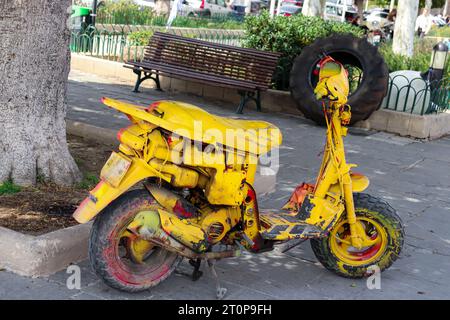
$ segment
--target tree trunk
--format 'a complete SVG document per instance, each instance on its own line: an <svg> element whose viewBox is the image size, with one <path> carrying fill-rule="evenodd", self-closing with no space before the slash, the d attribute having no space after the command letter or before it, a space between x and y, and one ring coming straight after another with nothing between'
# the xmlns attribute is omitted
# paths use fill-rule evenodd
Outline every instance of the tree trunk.
<svg viewBox="0 0 450 320"><path fill-rule="evenodd" d="M415 24L418 13L418 8L419 0L399 0L397 10L397 14L394 32L393 47L394 54L395 53L410 57L413 55L414 41L414 34Z"/></svg>
<svg viewBox="0 0 450 320"><path fill-rule="evenodd" d="M395 7L395 0L390 0L389 12L391 12Z"/></svg>
<svg viewBox="0 0 450 320"><path fill-rule="evenodd" d="M245 13L248 14L252 13L251 12L251 0L244 0L245 9Z"/></svg>
<svg viewBox="0 0 450 320"><path fill-rule="evenodd" d="M445 16L450 15L450 0L447 0L445 3L445 5L443 11L443 17L447 17Z"/></svg>
<svg viewBox="0 0 450 320"><path fill-rule="evenodd" d="M60 184L69 185L80 180L81 175L67 147L65 118L66 112L66 92L70 61L69 43L70 35L66 24L71 0L0 0L1 17L0 22L0 183L10 180L14 183L24 186L35 184L37 177Z"/></svg>
<svg viewBox="0 0 450 320"><path fill-rule="evenodd" d="M309 16L317 16L322 17L324 16L325 6L326 0L304 0L302 11L302 15Z"/></svg>
<svg viewBox="0 0 450 320"><path fill-rule="evenodd" d="M164 15L168 16L170 12L171 9L170 2L169 0L156 0L155 3L155 13L158 15Z"/></svg>
<svg viewBox="0 0 450 320"><path fill-rule="evenodd" d="M364 9L364 2L366 1L362 0L355 0L355 4L357 7L357 13L360 18L361 16L361 20L362 20Z"/></svg>
<svg viewBox="0 0 450 320"><path fill-rule="evenodd" d="M269 12L271 17L274 17L275 13L275 10L276 0L270 0Z"/></svg>

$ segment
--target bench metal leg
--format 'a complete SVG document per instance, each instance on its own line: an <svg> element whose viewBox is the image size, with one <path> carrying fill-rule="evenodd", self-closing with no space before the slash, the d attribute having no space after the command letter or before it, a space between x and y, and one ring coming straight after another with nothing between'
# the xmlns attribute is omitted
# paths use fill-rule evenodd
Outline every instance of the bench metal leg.
<svg viewBox="0 0 450 320"><path fill-rule="evenodd" d="M249 101L253 101L256 103L257 111L261 111L261 97L260 90L256 90L256 95L255 97L255 92L249 91L239 90L238 93L239 93L241 97L239 105L236 111L237 114L242 114L245 106Z"/></svg>
<svg viewBox="0 0 450 320"><path fill-rule="evenodd" d="M133 92L137 93L138 91L139 93L139 87L142 81L141 80L141 75L143 73L139 70L133 70L134 73L137 74L137 79Z"/></svg>
<svg viewBox="0 0 450 320"><path fill-rule="evenodd" d="M139 92L139 88L142 82L143 82L148 79L150 79L154 80L157 87L156 90L159 91L163 91L160 84L159 74L157 73L153 75L152 73L148 73L141 70L138 70L134 69L133 71L136 75L137 73L137 79L133 92ZM142 77L142 73L144 73L144 77Z"/></svg>
<svg viewBox="0 0 450 320"><path fill-rule="evenodd" d="M261 102L261 95L260 90L257 90L256 95L256 100L255 100L257 108L257 111L260 112L262 111Z"/></svg>

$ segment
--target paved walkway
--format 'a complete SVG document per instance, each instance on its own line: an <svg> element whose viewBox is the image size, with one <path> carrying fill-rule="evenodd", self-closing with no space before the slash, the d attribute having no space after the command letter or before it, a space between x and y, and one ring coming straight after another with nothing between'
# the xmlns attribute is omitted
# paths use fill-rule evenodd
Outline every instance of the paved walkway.
<svg viewBox="0 0 450 320"><path fill-rule="evenodd" d="M257 255L245 254L239 258L223 260L218 263L219 276L228 290L227 299L370 299L435 299L450 298L450 196L450 137L430 142L423 142L381 133L353 129L346 140L349 162L359 163L359 171L368 175L371 181L369 192L380 196L390 202L398 211L406 226L406 242L401 258L387 271L382 274L380 290L368 290L365 280L350 280L339 277L325 270L316 260L307 242L285 254L274 252ZM61 272L44 279L31 279L18 276L8 272L0 272L0 298L61 299L213 299L215 290L213 280L205 271L205 276L193 283L186 275L191 269L186 262L182 263L175 274L151 291L138 294L125 294L106 287L91 271L87 262L82 262L82 290L67 290L66 285L67 273ZM260 207L279 208L287 199L290 193L299 182L313 180L320 164L320 155L324 140L324 129L302 118L291 116L254 112L250 106L243 117L267 120L280 127L283 133L284 144L280 151L280 168L277 178L276 191L260 199ZM139 94L133 94L130 87L88 75L72 72L70 76L68 118L108 128L119 128L128 121L125 117L101 105L99 99L104 95L147 104L159 99L177 99L197 104L216 114L235 116L232 105L223 106L213 101L200 100L194 97L182 95L173 96L147 89Z"/></svg>

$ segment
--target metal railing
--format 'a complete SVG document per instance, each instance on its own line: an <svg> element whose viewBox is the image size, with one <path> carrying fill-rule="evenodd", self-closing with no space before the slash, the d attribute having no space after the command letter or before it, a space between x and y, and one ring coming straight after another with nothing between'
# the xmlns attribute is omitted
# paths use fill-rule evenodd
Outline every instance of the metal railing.
<svg viewBox="0 0 450 320"><path fill-rule="evenodd" d="M182 36L223 44L236 46L240 46L244 33L242 30L205 29L199 28L174 28L166 29L165 27L126 25L104 25L100 24L95 28L91 28L81 31L73 31L71 34L70 48L71 52L84 54L99 58L122 62L125 61L139 61L143 56L145 48L145 43L133 43L130 39L129 35L133 32L146 31L152 32L157 31L168 32Z"/></svg>
<svg viewBox="0 0 450 320"><path fill-rule="evenodd" d="M411 79L403 75L396 75L389 78L388 92L382 103L382 108L397 111L420 115L445 112L450 109L450 78L444 78L439 81L430 82L418 77Z"/></svg>

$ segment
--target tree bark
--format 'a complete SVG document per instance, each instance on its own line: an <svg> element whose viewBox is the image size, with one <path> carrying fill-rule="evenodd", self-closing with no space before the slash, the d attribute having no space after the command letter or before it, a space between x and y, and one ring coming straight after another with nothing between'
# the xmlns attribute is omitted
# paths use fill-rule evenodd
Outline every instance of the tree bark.
<svg viewBox="0 0 450 320"><path fill-rule="evenodd" d="M14 183L24 186L35 184L37 177L63 185L69 185L80 180L81 174L68 150L65 125L67 80L70 67L70 57L69 46L70 34L67 27L68 14L71 0L0 0L1 17L0 23L0 183L10 180Z"/></svg>
<svg viewBox="0 0 450 320"><path fill-rule="evenodd" d="M362 0L356 0L354 1L356 6L357 6L357 13L360 18L361 16L361 20L362 20L364 9L364 2L366 1Z"/></svg>
<svg viewBox="0 0 450 320"><path fill-rule="evenodd" d="M171 8L169 0L155 0L155 13L158 15L164 15L168 16L170 13Z"/></svg>
<svg viewBox="0 0 450 320"><path fill-rule="evenodd" d="M309 16L317 16L322 17L324 16L326 0L304 0L302 11L302 15Z"/></svg>
<svg viewBox="0 0 450 320"><path fill-rule="evenodd" d="M248 14L252 13L251 12L251 0L244 0L245 9L245 13Z"/></svg>
<svg viewBox="0 0 450 320"><path fill-rule="evenodd" d="M448 15L450 15L450 0L447 0L445 3L443 11L443 16L446 17Z"/></svg>
<svg viewBox="0 0 450 320"><path fill-rule="evenodd" d="M413 53L414 43L414 34L415 24L418 13L418 8L419 0L399 0L397 8L397 14L394 32L393 49L394 53L400 54L405 56L412 57Z"/></svg>
<svg viewBox="0 0 450 320"><path fill-rule="evenodd" d="M395 7L395 0L390 0L389 12L391 12Z"/></svg>
<svg viewBox="0 0 450 320"><path fill-rule="evenodd" d="M275 13L276 0L270 0L269 13L271 17L274 17Z"/></svg>

